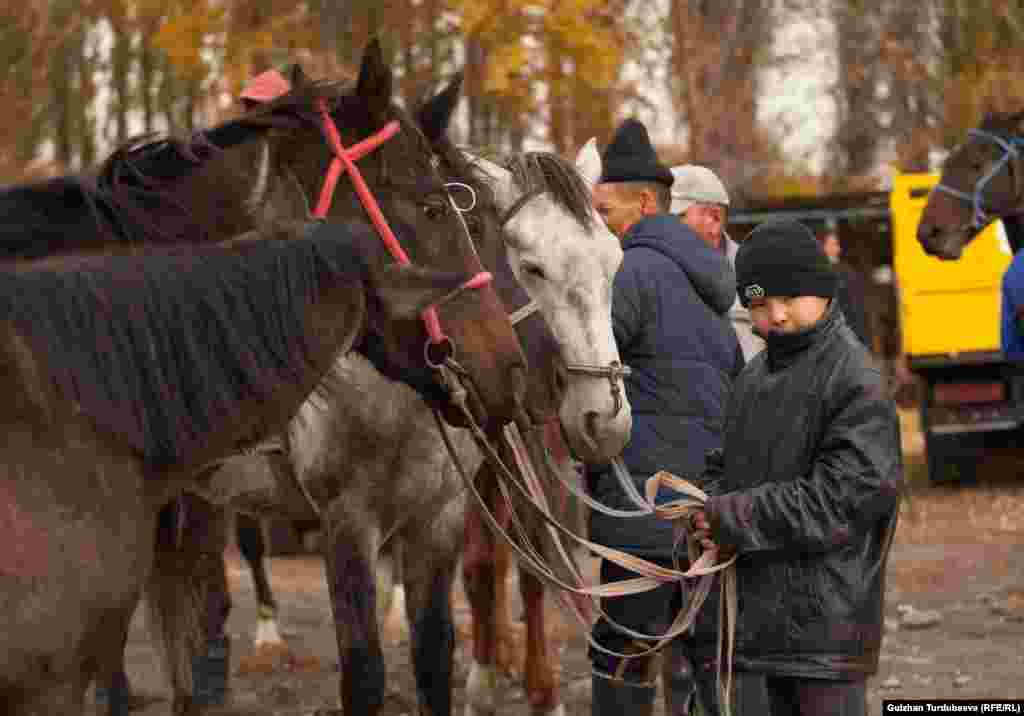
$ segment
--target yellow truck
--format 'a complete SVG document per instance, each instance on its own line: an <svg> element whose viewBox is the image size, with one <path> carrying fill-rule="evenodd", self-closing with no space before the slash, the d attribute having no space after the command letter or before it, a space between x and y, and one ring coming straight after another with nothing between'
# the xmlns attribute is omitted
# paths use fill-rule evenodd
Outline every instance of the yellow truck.
<svg viewBox="0 0 1024 716"><path fill-rule="evenodd" d="M1001 279L1013 255L1002 223L994 222L968 246L958 261L944 261L925 255L915 235L928 194L939 178L934 174L906 174L897 176L890 197L890 217L894 267L898 288L902 349L911 369L925 380L926 387L920 406L929 477L932 482L972 479L977 462L990 449L1020 445L1023 419L1024 387L1012 366L1006 363L999 349Z"/></svg>

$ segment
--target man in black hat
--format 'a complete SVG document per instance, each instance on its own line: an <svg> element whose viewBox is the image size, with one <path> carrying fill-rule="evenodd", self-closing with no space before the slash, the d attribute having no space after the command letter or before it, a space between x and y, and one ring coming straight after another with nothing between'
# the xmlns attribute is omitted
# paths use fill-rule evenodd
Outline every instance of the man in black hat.
<svg viewBox="0 0 1024 716"><path fill-rule="evenodd" d="M629 119L620 126L603 156L603 175L595 190L595 205L624 245L624 260L614 283L612 314L615 335L622 361L633 369L624 382L633 412L632 436L621 458L642 493L645 480L659 470L694 477L703 469L706 452L719 447L725 405L731 381L743 366L742 354L727 315L735 296L734 274L725 256L709 247L694 231L669 213L672 173L660 163L642 123ZM624 659L606 652L637 653L651 647L651 642L634 639L603 618L592 629L596 646L589 651L594 670L592 712L596 716L651 714L655 697L652 657ZM676 542L672 524L654 517L622 519L591 510L590 539L670 567ZM667 631L681 605L679 586L670 584L651 592L603 600L602 607L615 623L640 634L657 635ZM588 465L588 485L595 498L614 509L635 509L607 465ZM684 714L694 682L688 675L665 685L667 694L677 687L669 708L673 716ZM612 582L637 576L607 560L601 566L601 581ZM717 713L713 704L704 704L709 715Z"/></svg>
<svg viewBox="0 0 1024 716"><path fill-rule="evenodd" d="M864 716L866 709L865 679L877 670L883 631L884 573L903 480L897 411L868 352L846 322L835 298L839 277L812 233L799 222L783 221L761 225L741 244L736 259L738 292L766 346L736 380L729 403L721 459L705 511L694 516L694 528L711 531L704 547L740 553L737 564L740 599L735 667L742 672L764 675L764 702L749 703L740 676L735 713L777 716ZM713 642L701 658L714 659Z"/></svg>

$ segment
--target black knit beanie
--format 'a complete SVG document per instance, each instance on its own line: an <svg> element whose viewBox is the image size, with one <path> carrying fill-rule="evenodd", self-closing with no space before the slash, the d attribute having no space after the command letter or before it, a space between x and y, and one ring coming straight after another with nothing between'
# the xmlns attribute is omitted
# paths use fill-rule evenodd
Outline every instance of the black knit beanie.
<svg viewBox="0 0 1024 716"><path fill-rule="evenodd" d="M627 119L618 128L602 157L602 175L599 183L642 182L658 182L670 187L673 183L674 177L668 168L660 163L644 125L636 119Z"/></svg>
<svg viewBox="0 0 1024 716"><path fill-rule="evenodd" d="M755 298L774 297L817 296L833 299L837 288L838 276L814 235L807 227L797 221L782 220L764 223L753 230L742 243L737 252L735 262L738 297L745 307Z"/></svg>

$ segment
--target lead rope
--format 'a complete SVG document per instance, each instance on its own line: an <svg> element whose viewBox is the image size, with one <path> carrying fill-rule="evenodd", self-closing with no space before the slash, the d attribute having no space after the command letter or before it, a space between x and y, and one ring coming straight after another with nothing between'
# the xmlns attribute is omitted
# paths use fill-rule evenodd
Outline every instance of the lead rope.
<svg viewBox="0 0 1024 716"><path fill-rule="evenodd" d="M498 455L466 406L466 393L456 375L451 375L449 391L453 402L466 416L471 433L488 460L498 472L500 486L507 500L509 482L550 529L567 536L596 554L644 576L607 584L588 587L563 583L542 560L531 546L524 549L500 526L465 469L451 442L447 426L435 410L434 416L443 439L466 489L471 493L490 528L506 542L519 558L521 564L543 581L564 591L591 597L612 597L649 591L665 583L684 579L701 578L686 609L680 611L670 629L661 635L642 634L615 623L597 604L597 613L633 639L658 642L644 651L624 654L607 649L596 643L589 633L589 623L576 605L569 604L570 610L587 630L587 641L599 651L622 659L637 658L656 653L670 641L690 629L710 590L713 573L735 569L735 554L726 561L716 563L714 552L699 552L699 541L704 535L689 530L687 537L693 563L688 571L668 569L631 555L583 539L568 530L552 517L543 502L535 499L515 478ZM687 518L703 507L708 495L690 483L663 471L647 480L646 488L650 501L648 508L665 519ZM726 638L725 654L728 664L724 691L719 676L723 707L729 713L731 678L732 639ZM734 624L735 598L734 580L723 580L723 600L727 620ZM653 500L661 484L683 494L684 498L662 505L654 505ZM522 525L516 523L517 532L525 536ZM578 581L582 581L575 569L569 568ZM513 441L517 441L517 433L509 431ZM520 435L515 450L522 449ZM514 520L519 522L514 510L510 510Z"/></svg>

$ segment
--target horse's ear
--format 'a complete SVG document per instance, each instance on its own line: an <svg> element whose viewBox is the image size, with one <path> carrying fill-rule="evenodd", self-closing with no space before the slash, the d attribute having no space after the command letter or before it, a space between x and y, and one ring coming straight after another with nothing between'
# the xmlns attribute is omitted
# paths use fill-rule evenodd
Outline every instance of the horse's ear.
<svg viewBox="0 0 1024 716"><path fill-rule="evenodd" d="M438 142L446 136L449 125L460 96L463 75L460 71L442 91L427 101L417 112L417 122L427 138L432 142Z"/></svg>
<svg viewBox="0 0 1024 716"><path fill-rule="evenodd" d="M406 265L389 263L376 272L371 281L371 290L376 295L387 314L396 318L414 318L430 306L443 303L453 298L461 292L470 278L468 274L440 271L417 265Z"/></svg>
<svg viewBox="0 0 1024 716"><path fill-rule="evenodd" d="M288 69L286 74L289 79L290 84L293 89L301 87L308 83L309 79L300 64L294 62Z"/></svg>
<svg viewBox="0 0 1024 716"><path fill-rule="evenodd" d="M490 184L499 208L506 209L515 201L513 194L516 190L512 172L501 166L482 157L476 157L466 154L467 158L475 169L484 175Z"/></svg>
<svg viewBox="0 0 1024 716"><path fill-rule="evenodd" d="M576 167L585 180L591 188L597 183L600 178L602 171L602 160L597 148L596 138L590 138L579 151L576 158Z"/></svg>
<svg viewBox="0 0 1024 716"><path fill-rule="evenodd" d="M391 69L385 62L382 48L379 39L375 37L369 43L364 51L357 84L357 95L365 101L372 115L378 119L386 116L392 100L393 92L393 77Z"/></svg>

